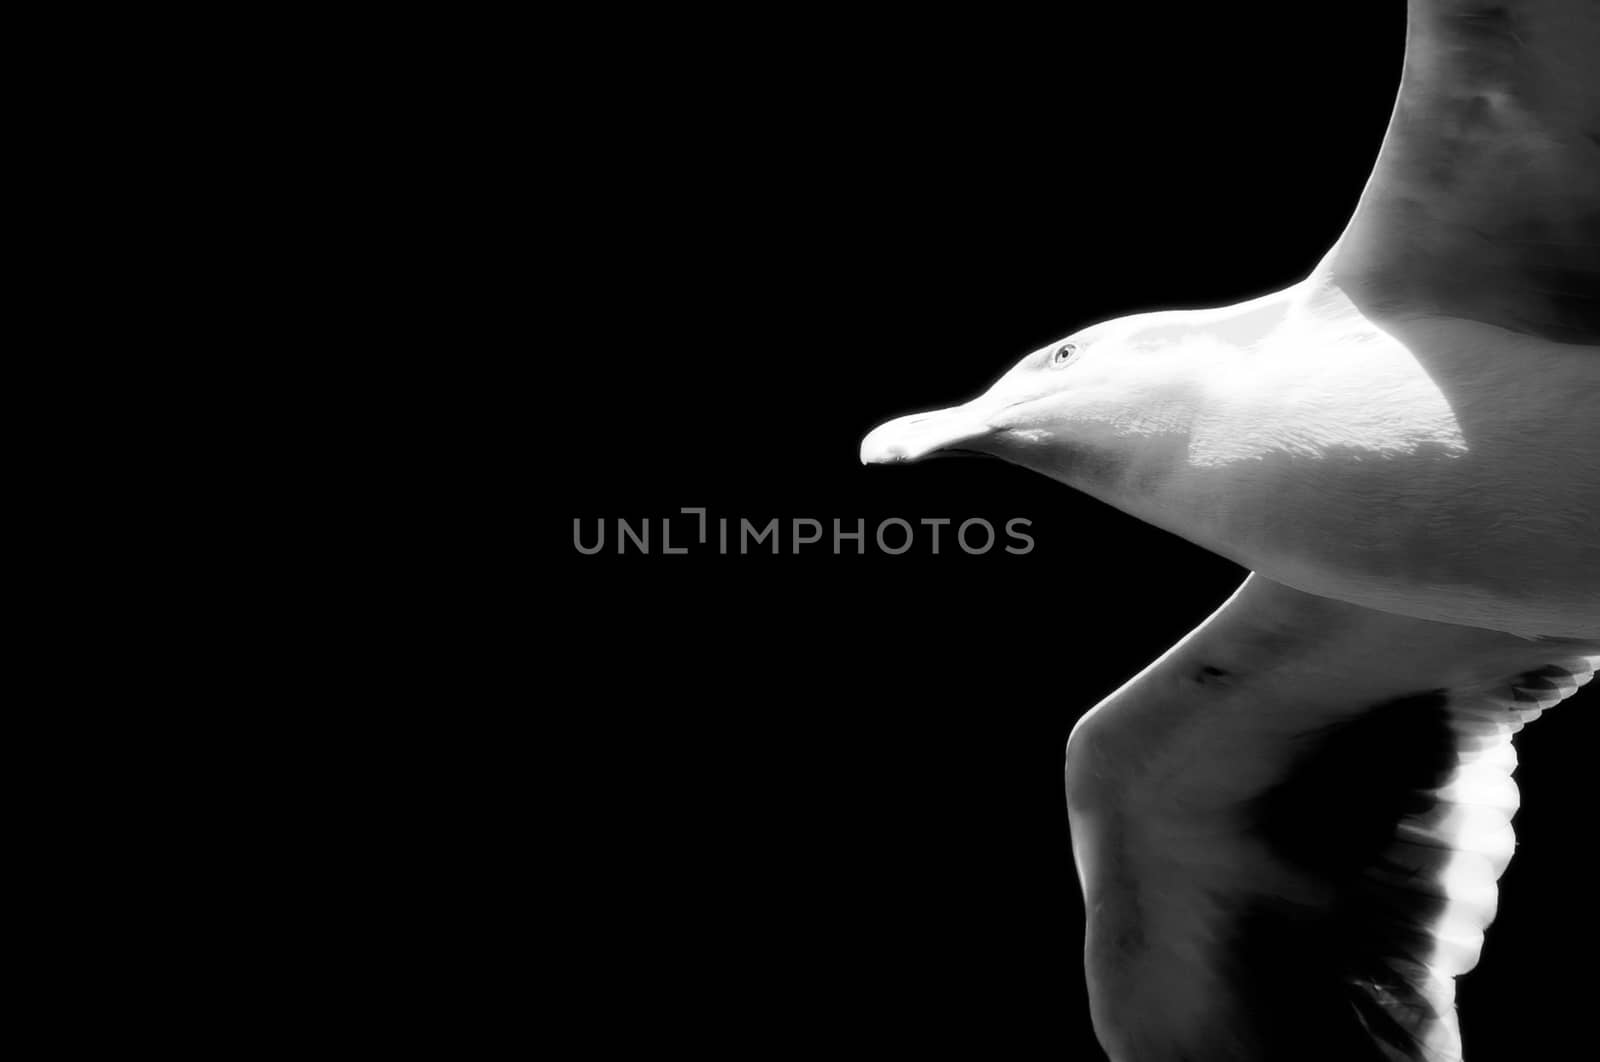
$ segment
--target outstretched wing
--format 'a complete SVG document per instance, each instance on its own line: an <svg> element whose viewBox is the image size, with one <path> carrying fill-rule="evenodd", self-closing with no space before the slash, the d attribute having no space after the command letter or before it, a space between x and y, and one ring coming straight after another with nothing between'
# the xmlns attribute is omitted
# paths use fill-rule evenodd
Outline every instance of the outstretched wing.
<svg viewBox="0 0 1600 1062"><path fill-rule="evenodd" d="M1180 1058L1275 1060L1456 1060L1461 1056L1452 978L1473 968L1496 905L1496 882L1514 851L1510 820L1518 804L1511 734L1587 682L1600 660L1600 644L1530 641L1501 633L1405 618L1308 595L1252 575L1228 603L1157 662L1085 716L1069 740L1067 778L1073 846L1089 914L1085 953L1095 1028L1113 1059Z"/></svg>
<svg viewBox="0 0 1600 1062"><path fill-rule="evenodd" d="M1441 314L1477 320L1562 342L1600 342L1600 3L1595 0L1410 0L1403 82L1380 155L1351 222L1321 268L1372 316Z"/></svg>

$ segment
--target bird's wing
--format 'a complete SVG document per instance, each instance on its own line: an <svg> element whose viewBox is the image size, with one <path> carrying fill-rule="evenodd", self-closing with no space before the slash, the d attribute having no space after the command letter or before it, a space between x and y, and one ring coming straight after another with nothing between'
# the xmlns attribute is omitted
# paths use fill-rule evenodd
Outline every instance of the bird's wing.
<svg viewBox="0 0 1600 1062"><path fill-rule="evenodd" d="M1518 804L1511 735L1578 688L1600 664L1600 644L1527 640L1496 632L1409 619L1308 595L1253 575L1216 614L1083 719L1068 742L1067 779L1073 846L1088 911L1086 958L1095 1028L1114 1058L1458 1060L1453 978L1473 968L1496 905L1496 882L1513 853L1510 819Z"/></svg>
<svg viewBox="0 0 1600 1062"><path fill-rule="evenodd" d="M1373 316L1439 314L1468 318L1565 343L1600 342L1600 3L1588 0L1410 0L1403 81L1382 148L1361 200L1342 238L1319 268Z"/></svg>

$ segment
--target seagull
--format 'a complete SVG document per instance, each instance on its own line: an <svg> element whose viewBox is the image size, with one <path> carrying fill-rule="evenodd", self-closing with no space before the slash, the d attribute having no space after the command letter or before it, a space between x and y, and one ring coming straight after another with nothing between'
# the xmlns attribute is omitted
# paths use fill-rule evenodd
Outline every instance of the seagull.
<svg viewBox="0 0 1600 1062"><path fill-rule="evenodd" d="M1513 845L1515 732L1586 684L1600 665L1600 2L1591 0L1411 0L1401 89L1374 169L1345 231L1306 278L1286 289L1223 308L1143 313L1095 324L1029 354L972 402L885 422L861 441L862 462L892 465L955 452L996 456L1041 473L1243 565L1251 574L1210 618L1077 722L1065 748L1069 829L1087 916L1085 961L1095 1035L1116 1062L1184 1060L1460 1060L1454 979L1475 967Z"/></svg>

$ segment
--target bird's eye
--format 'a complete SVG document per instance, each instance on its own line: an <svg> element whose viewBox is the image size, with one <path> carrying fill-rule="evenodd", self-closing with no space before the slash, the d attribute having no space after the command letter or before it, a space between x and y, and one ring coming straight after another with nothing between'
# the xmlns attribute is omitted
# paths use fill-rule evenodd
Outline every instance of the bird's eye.
<svg viewBox="0 0 1600 1062"><path fill-rule="evenodd" d="M1051 356L1051 366L1057 366L1062 365L1072 357L1077 351L1077 346L1070 342L1059 345Z"/></svg>

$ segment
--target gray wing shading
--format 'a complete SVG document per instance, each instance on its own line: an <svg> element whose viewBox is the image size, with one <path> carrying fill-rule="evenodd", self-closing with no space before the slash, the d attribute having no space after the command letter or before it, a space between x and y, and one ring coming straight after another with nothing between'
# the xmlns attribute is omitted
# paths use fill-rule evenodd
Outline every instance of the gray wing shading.
<svg viewBox="0 0 1600 1062"><path fill-rule="evenodd" d="M1595 0L1410 0L1402 87L1376 164L1350 224L1320 268L1372 316L1439 314L1475 319L1563 343L1600 342L1600 3Z"/></svg>
<svg viewBox="0 0 1600 1062"><path fill-rule="evenodd" d="M1214 616L1082 719L1068 743L1067 778L1073 848L1089 914L1085 954L1095 1031L1114 1060L1459 1060L1460 1040L1454 1009L1454 978L1472 969L1497 906L1497 879L1513 855L1512 816L1518 805L1512 734L1587 682L1600 660L1600 643L1533 642L1496 632L1409 619L1304 594L1254 575Z"/></svg>

